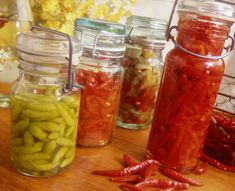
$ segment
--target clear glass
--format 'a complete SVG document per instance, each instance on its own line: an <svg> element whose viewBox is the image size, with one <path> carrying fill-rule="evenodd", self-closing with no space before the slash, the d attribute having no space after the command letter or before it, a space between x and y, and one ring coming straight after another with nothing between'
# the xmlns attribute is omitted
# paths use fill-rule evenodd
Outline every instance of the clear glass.
<svg viewBox="0 0 235 191"><path fill-rule="evenodd" d="M149 127L151 123L156 100L160 83L161 73L162 69L161 54L162 49L151 50L151 49L135 46L128 46L126 56L121 63L125 70L125 74L124 76L120 107L117 124L120 127L131 129L141 129Z"/></svg>
<svg viewBox="0 0 235 191"><path fill-rule="evenodd" d="M119 127L136 130L146 128L150 126L160 83L162 68L162 52L165 43L167 22L162 20L138 16L132 16L127 19L127 44L125 57L122 61L122 65L125 69L125 73L123 82L123 86L121 96L121 101L119 114L117 124Z"/></svg>
<svg viewBox="0 0 235 191"><path fill-rule="evenodd" d="M111 141L113 131L116 125L116 121L119 107L120 97L120 91L121 93L123 74L124 70L120 66L118 62L114 61L103 60L99 60L88 58L82 58L81 63L78 67L76 78L78 83L82 85L81 104L77 142L79 146L86 147L104 146Z"/></svg>
<svg viewBox="0 0 235 191"><path fill-rule="evenodd" d="M77 144L82 147L96 147L105 145L111 141L113 131L116 125L117 113L118 113L123 76L124 71L120 64L120 60L124 57L125 49L125 27L119 24L102 20L95 20L84 18L80 19L77 19L75 23L75 34L77 38L81 40L84 49L81 63L78 67L76 77L77 82L83 86L81 97L81 106L79 122L78 135Z"/></svg>
<svg viewBox="0 0 235 191"><path fill-rule="evenodd" d="M68 55L68 44L67 40L60 36L54 34L41 31L29 31L19 35L17 39L17 48L19 56L19 63L20 73L18 78L13 85L13 90L11 98L11 160L18 171L24 175L41 177L42 176L51 176L56 174L70 165L75 157L76 142L80 102L80 88L74 85L73 90L64 93L63 89L68 81L68 62L66 58ZM74 45L74 54L78 56L78 51L81 51L81 46ZM72 76L75 71L76 66L72 66ZM73 40L73 43L79 44L78 41Z"/></svg>
<svg viewBox="0 0 235 191"><path fill-rule="evenodd" d="M0 61L0 107L10 107L9 103L10 99L9 96L11 87L14 80L16 80L19 74L18 66L18 62L16 56L15 43L16 45L16 37L19 33L30 29L33 23L30 10L29 5L27 0L22 2L18 0L13 1L9 1L1 0L0 3Z"/></svg>
<svg viewBox="0 0 235 191"><path fill-rule="evenodd" d="M77 38L82 42L83 46L83 56L96 58L98 59L102 58L107 59L118 59L122 58L125 52L125 28L123 25L116 23L103 20L97 20L85 18L80 18L75 20L75 29L74 33Z"/></svg>
<svg viewBox="0 0 235 191"><path fill-rule="evenodd" d="M194 170L198 163L207 131L216 97L223 74L224 70L224 63L223 59L211 60L210 56L218 56L222 53L225 41L229 33L232 22L211 17L187 12L181 12L179 16L178 28L177 43L189 51L202 55L209 56L208 59L200 58L189 54L176 47L167 54L164 71L151 129L147 146L147 156L156 159L164 166L175 169L182 172L190 172Z"/></svg>

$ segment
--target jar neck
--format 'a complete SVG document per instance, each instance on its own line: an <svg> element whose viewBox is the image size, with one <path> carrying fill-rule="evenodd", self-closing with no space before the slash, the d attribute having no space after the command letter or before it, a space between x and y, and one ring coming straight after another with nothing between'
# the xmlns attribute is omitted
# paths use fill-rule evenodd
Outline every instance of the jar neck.
<svg viewBox="0 0 235 191"><path fill-rule="evenodd" d="M30 83L36 83L42 85L60 85L64 84L68 82L68 65L55 63L37 62L31 62L23 60L19 57L19 66L20 72L18 80ZM72 68L72 74L74 77L73 73L77 70L76 69L74 65Z"/></svg>
<svg viewBox="0 0 235 191"><path fill-rule="evenodd" d="M62 77L58 75L36 75L33 73L29 73L22 70L20 70L19 76L17 80L17 81L22 83L25 84L35 84L39 85L56 86L62 86L66 84L67 82L67 77Z"/></svg>
<svg viewBox="0 0 235 191"><path fill-rule="evenodd" d="M179 18L178 25L178 30L177 43L186 49L194 53L207 56L221 56L224 46L226 40L230 31L231 22L219 19L211 18L211 17L192 14L181 14Z"/></svg>
<svg viewBox="0 0 235 191"><path fill-rule="evenodd" d="M154 59L161 60L162 58L162 52L164 48L164 46L159 46L161 45L155 46L150 46L137 43L131 44L127 43L126 54L127 57L136 58L141 58L139 57L146 59Z"/></svg>

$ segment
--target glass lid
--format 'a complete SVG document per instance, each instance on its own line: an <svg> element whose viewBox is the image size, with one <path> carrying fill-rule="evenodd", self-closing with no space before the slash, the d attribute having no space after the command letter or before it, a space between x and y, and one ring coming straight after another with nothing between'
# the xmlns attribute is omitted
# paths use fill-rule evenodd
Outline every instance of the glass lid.
<svg viewBox="0 0 235 191"><path fill-rule="evenodd" d="M178 5L178 12L191 12L204 15L209 16L216 18L220 18L221 19L230 21L235 22L235 11L234 7L226 3L214 1L215 0L181 0Z"/></svg>
<svg viewBox="0 0 235 191"><path fill-rule="evenodd" d="M18 34L16 47L18 52L24 53L28 55L34 55L41 59L42 60L51 60L48 58L52 57L54 58L57 57L58 62L67 62L67 59L69 55L69 52L70 48L68 39L60 35L53 33L45 31L38 30L34 30L32 31L28 31ZM72 38L72 44L73 64L76 65L78 64L78 59L80 55L81 57L82 51L82 47L80 42L76 38Z"/></svg>
<svg viewBox="0 0 235 191"><path fill-rule="evenodd" d="M160 47L158 46L163 47L166 42L166 38L167 22L166 20L153 18L140 16L135 15L131 15L133 16L128 17L126 23L127 37L127 41L130 40L134 43L155 47L154 46Z"/></svg>
<svg viewBox="0 0 235 191"><path fill-rule="evenodd" d="M103 20L98 20L86 18L80 18L75 20L75 29L74 33L76 37L80 40L84 48L83 55L87 57L99 58L104 59L119 59L123 57L125 52L125 35L126 31L124 26L120 24L107 21Z"/></svg>

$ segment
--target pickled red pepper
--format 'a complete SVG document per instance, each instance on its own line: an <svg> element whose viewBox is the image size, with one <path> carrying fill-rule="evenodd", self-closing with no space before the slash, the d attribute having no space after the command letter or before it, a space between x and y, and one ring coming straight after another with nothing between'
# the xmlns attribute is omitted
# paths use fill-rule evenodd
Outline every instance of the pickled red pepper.
<svg viewBox="0 0 235 191"><path fill-rule="evenodd" d="M120 109L119 114L119 120L123 123L130 124L134 124L146 126L151 122L156 100L157 93L159 85L160 73L160 69L157 64L153 65L153 60L157 57L156 53L150 50L142 50L141 48L133 47L127 47L127 51L132 53L123 60L122 64L125 68L125 72L121 97ZM152 61L148 61L149 58Z"/></svg>
<svg viewBox="0 0 235 191"><path fill-rule="evenodd" d="M147 147L148 151L147 154L160 162L165 166L184 172L192 171L197 165L201 153L202 147L210 120L212 109L222 77L224 69L224 63L223 59L214 60L196 57L185 52L176 47L172 51L168 53L166 60L162 83L160 90L153 121ZM211 56L217 56L221 55L224 45L225 40L229 32L229 26L225 25L220 25L213 21L210 17L200 16L189 16L181 15L178 25L178 32L177 43L189 51L202 55Z"/></svg>
<svg viewBox="0 0 235 191"><path fill-rule="evenodd" d="M81 97L81 105L79 123L80 126L78 130L78 145L87 146L104 145L109 142L114 127L116 123L116 116L118 111L119 105L121 86L121 81L113 75L109 76L109 74L101 71L97 72L83 69L79 69L77 73L77 82L83 86Z"/></svg>

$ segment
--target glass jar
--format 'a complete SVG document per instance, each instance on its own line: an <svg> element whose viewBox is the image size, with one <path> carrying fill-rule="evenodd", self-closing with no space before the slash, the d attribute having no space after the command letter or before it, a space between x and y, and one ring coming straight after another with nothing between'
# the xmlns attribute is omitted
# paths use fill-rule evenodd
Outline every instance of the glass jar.
<svg viewBox="0 0 235 191"><path fill-rule="evenodd" d="M234 21L234 9L229 5L208 0L200 0L196 1L190 0L181 0L178 5L179 20L178 23L178 34L175 43L175 48L168 53L166 58L164 71L151 129L147 146L147 156L156 159L164 166L184 172L191 172L197 166L207 131L216 97L223 74L224 70L224 62L221 55L223 50L225 41L228 37L230 28Z"/></svg>
<svg viewBox="0 0 235 191"><path fill-rule="evenodd" d="M33 21L29 4L28 0L1 0L0 3L0 107L10 107L10 97L9 97L11 90L12 85L14 80L16 80L19 74L18 64L15 47L16 41L16 36L21 32L28 30L30 30L33 24Z"/></svg>
<svg viewBox="0 0 235 191"><path fill-rule="evenodd" d="M76 141L77 135L78 115L80 103L80 89L73 83L73 79L68 79L68 69L71 73L69 77L74 76L76 66L79 62L78 58L81 53L81 46L78 40L72 39L72 44L73 52L70 48L69 40L60 34L62 33L55 33L44 29L25 32L20 34L17 39L17 47L19 58L19 62L20 74L16 82L14 83L11 101L12 110L11 117L12 124L11 129L11 158L14 165L20 173L30 176L51 176L66 168L73 160L75 156ZM72 56L68 56L70 50Z"/></svg>
<svg viewBox="0 0 235 191"><path fill-rule="evenodd" d="M124 26L114 23L106 21L82 18L75 21L75 34L78 39L80 39L83 45L83 55L81 59L81 63L78 67L76 77L77 82L83 86L81 94L81 106L79 122L77 145L84 147L88 147L103 146L110 142L113 130L116 125L116 120L119 107L120 93L122 85L123 73L123 69L119 64L124 55L125 49L125 30Z"/></svg>
<svg viewBox="0 0 235 191"><path fill-rule="evenodd" d="M162 53L166 40L166 34L167 22L164 20L160 20L146 17L136 16L132 16L127 19L127 32L128 36L126 41L127 45L126 50L126 55L122 62L122 66L124 67L125 71L121 96L121 101L117 125L124 128L131 129L140 129L148 127L151 123L156 100L160 83L162 64Z"/></svg>

